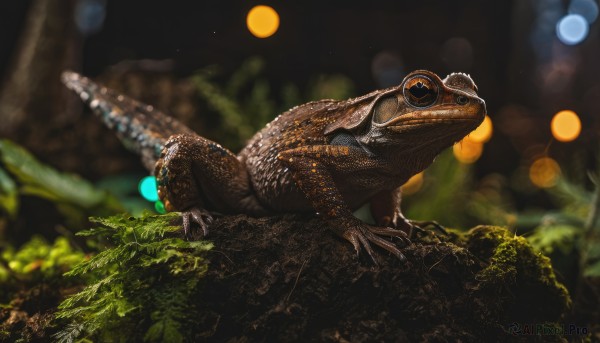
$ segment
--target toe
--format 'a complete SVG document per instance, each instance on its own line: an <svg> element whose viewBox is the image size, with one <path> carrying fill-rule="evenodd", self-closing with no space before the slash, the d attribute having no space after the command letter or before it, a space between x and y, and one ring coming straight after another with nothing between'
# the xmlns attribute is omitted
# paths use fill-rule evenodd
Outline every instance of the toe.
<svg viewBox="0 0 600 343"><path fill-rule="evenodd" d="M181 213L183 222L183 229L185 237L189 237L192 235L196 236L197 228L198 226L202 231L203 236L207 236L209 232L209 226L212 222L212 217L210 213L204 209L195 207Z"/></svg>
<svg viewBox="0 0 600 343"><path fill-rule="evenodd" d="M189 212L183 212L182 214L183 226L182 224L183 228L184 236L187 237L191 231L190 219Z"/></svg>
<svg viewBox="0 0 600 343"><path fill-rule="evenodd" d="M345 230L347 231L343 234L343 238L344 238L350 242L353 246L355 250L357 255L359 255L360 251L360 243L357 237L353 234L351 230Z"/></svg>
<svg viewBox="0 0 600 343"><path fill-rule="evenodd" d="M357 231L356 233L355 233L358 238L360 241L362 246L363 246L367 253L376 265L378 265L379 264L375 254L370 244L368 239L361 233Z"/></svg>
<svg viewBox="0 0 600 343"><path fill-rule="evenodd" d="M412 224L413 229L413 233L424 234L428 232L428 230L426 229L434 230L442 234L447 236L449 234L444 227L435 221L410 221L411 226Z"/></svg>
<svg viewBox="0 0 600 343"><path fill-rule="evenodd" d="M209 232L208 227L212 221L212 217L207 211L201 210L197 208L195 208L190 211L190 213L194 220L200 227L202 229L204 237L205 236L207 236Z"/></svg>
<svg viewBox="0 0 600 343"><path fill-rule="evenodd" d="M411 244L412 244L408 236L404 231L387 227L377 227L373 226L368 229L372 234L376 235L392 237L395 237L400 239L402 243L402 246L407 246Z"/></svg>
<svg viewBox="0 0 600 343"><path fill-rule="evenodd" d="M394 243L380 237L370 232L367 235L368 240L374 244L386 250L394 255L399 259L402 261L406 261L406 257L402 253Z"/></svg>

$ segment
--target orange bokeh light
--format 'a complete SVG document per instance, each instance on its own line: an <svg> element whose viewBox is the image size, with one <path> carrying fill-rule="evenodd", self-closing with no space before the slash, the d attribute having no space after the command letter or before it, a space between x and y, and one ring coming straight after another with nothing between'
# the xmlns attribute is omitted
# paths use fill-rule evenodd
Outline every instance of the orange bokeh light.
<svg viewBox="0 0 600 343"><path fill-rule="evenodd" d="M259 38L267 38L274 34L278 29L280 20L277 12L272 7L263 5L259 5L252 8L249 12L246 19L247 26L250 32L255 36Z"/></svg>
<svg viewBox="0 0 600 343"><path fill-rule="evenodd" d="M576 113L570 110L564 110L555 114L551 122L551 131L555 139L562 142L567 142L575 140L579 135L581 131L581 123L579 118Z"/></svg>
<svg viewBox="0 0 600 343"><path fill-rule="evenodd" d="M473 131L468 136L470 140L475 142L484 143L490 140L492 136L493 130L493 126L490 117L486 115L482 123Z"/></svg>
<svg viewBox="0 0 600 343"><path fill-rule="evenodd" d="M471 164L477 161L481 155L483 151L483 143L471 140L468 136L461 141L457 143L453 146L453 152L456 159L462 163Z"/></svg>
<svg viewBox="0 0 600 343"><path fill-rule="evenodd" d="M416 193L421 189L423 182L423 172L421 172L417 174L412 176L402 187L402 194L404 195L408 195Z"/></svg>
<svg viewBox="0 0 600 343"><path fill-rule="evenodd" d="M560 168L558 164L554 159L547 157L541 157L533 162L529 169L529 177L532 183L536 186L542 188L549 188L554 186L558 180L560 173Z"/></svg>

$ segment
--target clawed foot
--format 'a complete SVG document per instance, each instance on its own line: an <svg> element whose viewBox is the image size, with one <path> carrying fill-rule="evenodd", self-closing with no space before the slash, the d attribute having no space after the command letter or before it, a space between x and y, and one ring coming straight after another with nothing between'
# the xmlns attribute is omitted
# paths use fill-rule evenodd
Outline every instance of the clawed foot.
<svg viewBox="0 0 600 343"><path fill-rule="evenodd" d="M344 229L338 229L334 228L334 231L347 240L353 245L358 255L361 250L361 246L364 248L375 264L379 264L376 258L376 255L371 246L372 243L388 251L393 254L402 261L406 261L406 257L402 253L396 244L381 237L382 236L399 238L401 243L401 248L411 244L407 234L403 231L387 227L377 227L358 222L347 226L346 224Z"/></svg>
<svg viewBox="0 0 600 343"><path fill-rule="evenodd" d="M412 227L410 237L414 237L415 234L426 234L428 229L437 231L442 234L448 236L449 234L445 229L445 228L438 223L434 221L412 221L408 221Z"/></svg>
<svg viewBox="0 0 600 343"><path fill-rule="evenodd" d="M184 234L187 238L191 235L193 223L196 223L202 230L204 236L208 236L208 227L212 222L213 218L211 214L206 210L201 208L193 207L191 209L182 212L183 226Z"/></svg>

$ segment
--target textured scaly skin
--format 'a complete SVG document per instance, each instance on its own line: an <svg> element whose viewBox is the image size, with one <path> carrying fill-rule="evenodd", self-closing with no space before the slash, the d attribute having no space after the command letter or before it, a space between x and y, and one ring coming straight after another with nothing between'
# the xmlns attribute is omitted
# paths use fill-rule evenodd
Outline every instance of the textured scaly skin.
<svg viewBox="0 0 600 343"><path fill-rule="evenodd" d="M477 94L477 87L468 75L455 72L442 81L436 74L426 71L417 71L408 75L399 86L372 92L364 96L343 101L325 100L300 105L280 115L255 135L238 155L196 134L182 124L152 108L102 87L75 73L65 71L62 81L77 93L130 148L141 153L144 163L157 177L160 195L168 210L182 211L185 231L196 223L206 232L211 220L210 210L225 213L245 213L256 216L278 213L316 212L323 216L331 230L352 243L358 253L363 247L371 257L376 260L371 244L375 244L404 260L398 245L383 237L398 237L401 245L409 243L407 235L414 226L403 217L400 208L401 195L400 188L409 178L429 166L440 152L461 139L478 126L485 116L485 103ZM369 202L378 226L365 224L353 216L351 212Z"/></svg>
<svg viewBox="0 0 600 343"><path fill-rule="evenodd" d="M134 100L105 87L100 86L89 79L76 73L67 71L62 74L62 81L70 89L76 92L80 97L102 120L106 126L114 130L119 138L127 148L140 154L145 167L152 170L164 147L165 143L172 135L181 133L194 134L194 132L178 121L157 110L152 106Z"/></svg>

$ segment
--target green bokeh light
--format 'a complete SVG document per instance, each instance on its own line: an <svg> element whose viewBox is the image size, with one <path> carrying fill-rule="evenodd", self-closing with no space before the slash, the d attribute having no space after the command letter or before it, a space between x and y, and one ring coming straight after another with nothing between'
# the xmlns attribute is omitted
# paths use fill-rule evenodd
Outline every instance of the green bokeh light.
<svg viewBox="0 0 600 343"><path fill-rule="evenodd" d="M167 212L163 203L160 200L155 202L155 210L160 214L165 214Z"/></svg>
<svg viewBox="0 0 600 343"><path fill-rule="evenodd" d="M153 202L160 200L157 191L157 184L155 176L147 176L142 179L138 185L138 189L141 195L147 200Z"/></svg>

